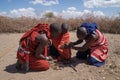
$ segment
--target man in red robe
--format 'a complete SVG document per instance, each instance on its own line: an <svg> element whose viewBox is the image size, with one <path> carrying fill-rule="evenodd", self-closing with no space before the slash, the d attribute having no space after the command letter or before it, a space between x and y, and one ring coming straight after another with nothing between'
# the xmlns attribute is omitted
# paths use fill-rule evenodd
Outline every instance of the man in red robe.
<svg viewBox="0 0 120 80"><path fill-rule="evenodd" d="M79 25L81 26L77 28L77 32L76 32L78 39L77 41L73 42L71 42L68 46L75 50L78 50L77 54L76 55L76 56L78 59L87 60L89 64L99 67L104 65L108 56L108 46L107 46L108 44L107 39L105 37L100 31L97 27L99 26L95 23L93 22L90 23L86 22L84 23L81 24L83 25ZM84 41L85 41L83 45L84 46L78 47L80 46L74 46L81 43Z"/></svg>
<svg viewBox="0 0 120 80"><path fill-rule="evenodd" d="M19 71L21 69L27 71L30 69L34 70L38 70L43 71L48 70L50 66L48 62L46 61L51 59L50 58L50 57L47 56L47 50L48 38L50 34L49 31L49 26L46 24L39 24L33 28L25 33L20 40L19 46L17 54L17 60L18 58L17 62L16 67Z"/></svg>
<svg viewBox="0 0 120 80"><path fill-rule="evenodd" d="M21 69L28 71L29 69L29 68L33 70L39 70L41 71L48 70L50 66L48 62L46 61L48 60L52 60L50 59L52 58L47 56L48 50L47 51L48 42L48 38L51 38L52 40L52 50L50 46L50 51L52 54L56 54L53 56L60 55L58 56L57 57L58 61L65 60L70 60L71 56L71 53L70 48L66 49L63 48L66 43L67 45L70 41L70 36L68 31L68 27L67 24L62 24L62 26L60 26L56 23L54 23L50 25L50 27L46 24L39 24L30 30L25 33L20 40L20 42L17 54L17 60L18 58L17 62L16 67L18 70ZM51 36L50 34L51 32Z"/></svg>
<svg viewBox="0 0 120 80"><path fill-rule="evenodd" d="M69 61L71 58L71 52L70 48L65 49L67 48L63 48L64 46L70 42L70 35L68 31L68 25L64 23L61 25L61 26L56 23L54 23L50 25L50 31L51 35L52 45L50 47L50 53L55 59L56 57L58 61L64 61L62 60L67 61Z"/></svg>

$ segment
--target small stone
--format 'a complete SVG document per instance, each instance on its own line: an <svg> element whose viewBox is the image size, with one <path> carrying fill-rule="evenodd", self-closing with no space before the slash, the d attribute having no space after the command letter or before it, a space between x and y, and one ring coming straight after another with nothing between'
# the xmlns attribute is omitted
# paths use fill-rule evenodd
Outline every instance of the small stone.
<svg viewBox="0 0 120 80"><path fill-rule="evenodd" d="M106 79L104 76L103 79Z"/></svg>

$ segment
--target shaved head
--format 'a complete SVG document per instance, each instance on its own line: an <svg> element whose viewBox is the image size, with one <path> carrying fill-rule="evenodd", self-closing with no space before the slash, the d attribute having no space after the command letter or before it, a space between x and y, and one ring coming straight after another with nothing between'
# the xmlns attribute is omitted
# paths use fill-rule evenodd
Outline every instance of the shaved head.
<svg viewBox="0 0 120 80"><path fill-rule="evenodd" d="M48 39L46 35L47 34L38 34L35 39L36 42L41 44L41 46L43 46L47 45L48 41Z"/></svg>
<svg viewBox="0 0 120 80"><path fill-rule="evenodd" d="M52 37L56 37L61 34L62 30L60 25L57 23L53 23L51 24L50 25L50 32Z"/></svg>
<svg viewBox="0 0 120 80"><path fill-rule="evenodd" d="M69 28L68 24L64 23L61 25L62 31L63 34L67 32L69 29Z"/></svg>
<svg viewBox="0 0 120 80"><path fill-rule="evenodd" d="M77 30L77 37L81 39L85 38L87 36L87 32L86 28L82 27L78 27Z"/></svg>

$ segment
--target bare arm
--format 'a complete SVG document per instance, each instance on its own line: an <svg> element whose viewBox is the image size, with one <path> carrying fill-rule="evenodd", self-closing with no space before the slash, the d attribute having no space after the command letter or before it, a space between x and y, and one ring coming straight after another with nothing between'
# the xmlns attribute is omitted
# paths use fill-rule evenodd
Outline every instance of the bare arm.
<svg viewBox="0 0 120 80"><path fill-rule="evenodd" d="M38 48L37 46L35 57L37 58L44 59L46 60L46 57L42 54L44 49L44 47L39 44Z"/></svg>
<svg viewBox="0 0 120 80"><path fill-rule="evenodd" d="M66 43L60 47L60 48L64 49L72 47L75 45L79 44L83 42L83 40L78 40L74 42L72 42L68 43L70 44Z"/></svg>
<svg viewBox="0 0 120 80"><path fill-rule="evenodd" d="M41 34L37 35L37 36L35 40L37 44L39 44L37 48L36 47L36 52L35 57L38 58L42 59L46 59L47 57L42 54L44 50L44 47L47 46L48 42L48 37L47 39L46 34Z"/></svg>
<svg viewBox="0 0 120 80"><path fill-rule="evenodd" d="M52 57L50 56L45 56L42 54L44 49L44 47L43 47L40 45L39 45L36 50L36 52L35 57L41 59L46 60L50 60L48 61L52 60Z"/></svg>
<svg viewBox="0 0 120 80"><path fill-rule="evenodd" d="M72 49L73 49L81 51L86 51L97 38L98 40L98 36L94 34L92 34L89 39L90 40L81 47L79 47L73 46Z"/></svg>
<svg viewBox="0 0 120 80"><path fill-rule="evenodd" d="M78 40L74 42L71 43L74 45L75 45L79 44L83 42L83 40Z"/></svg>

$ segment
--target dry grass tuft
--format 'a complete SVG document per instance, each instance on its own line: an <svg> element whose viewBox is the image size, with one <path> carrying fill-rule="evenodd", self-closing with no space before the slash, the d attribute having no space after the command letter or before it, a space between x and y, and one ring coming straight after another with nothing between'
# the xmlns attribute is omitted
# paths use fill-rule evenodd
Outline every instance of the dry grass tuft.
<svg viewBox="0 0 120 80"><path fill-rule="evenodd" d="M4 33L8 32L9 33L15 33L15 32L19 33L24 32L33 27L39 23L46 23L50 24L54 22L56 22L60 24L62 24L64 22L68 23L70 26L70 30L76 30L77 27L80 26L81 23L84 22L95 22L99 25L99 29L103 32L110 33L120 34L120 17L114 18L115 19L106 17L102 18L99 18L91 17L84 19L80 18L72 19L74 18L68 19L64 19L60 17L47 18L37 19L29 18L27 17L13 18L0 16L0 33Z"/></svg>

